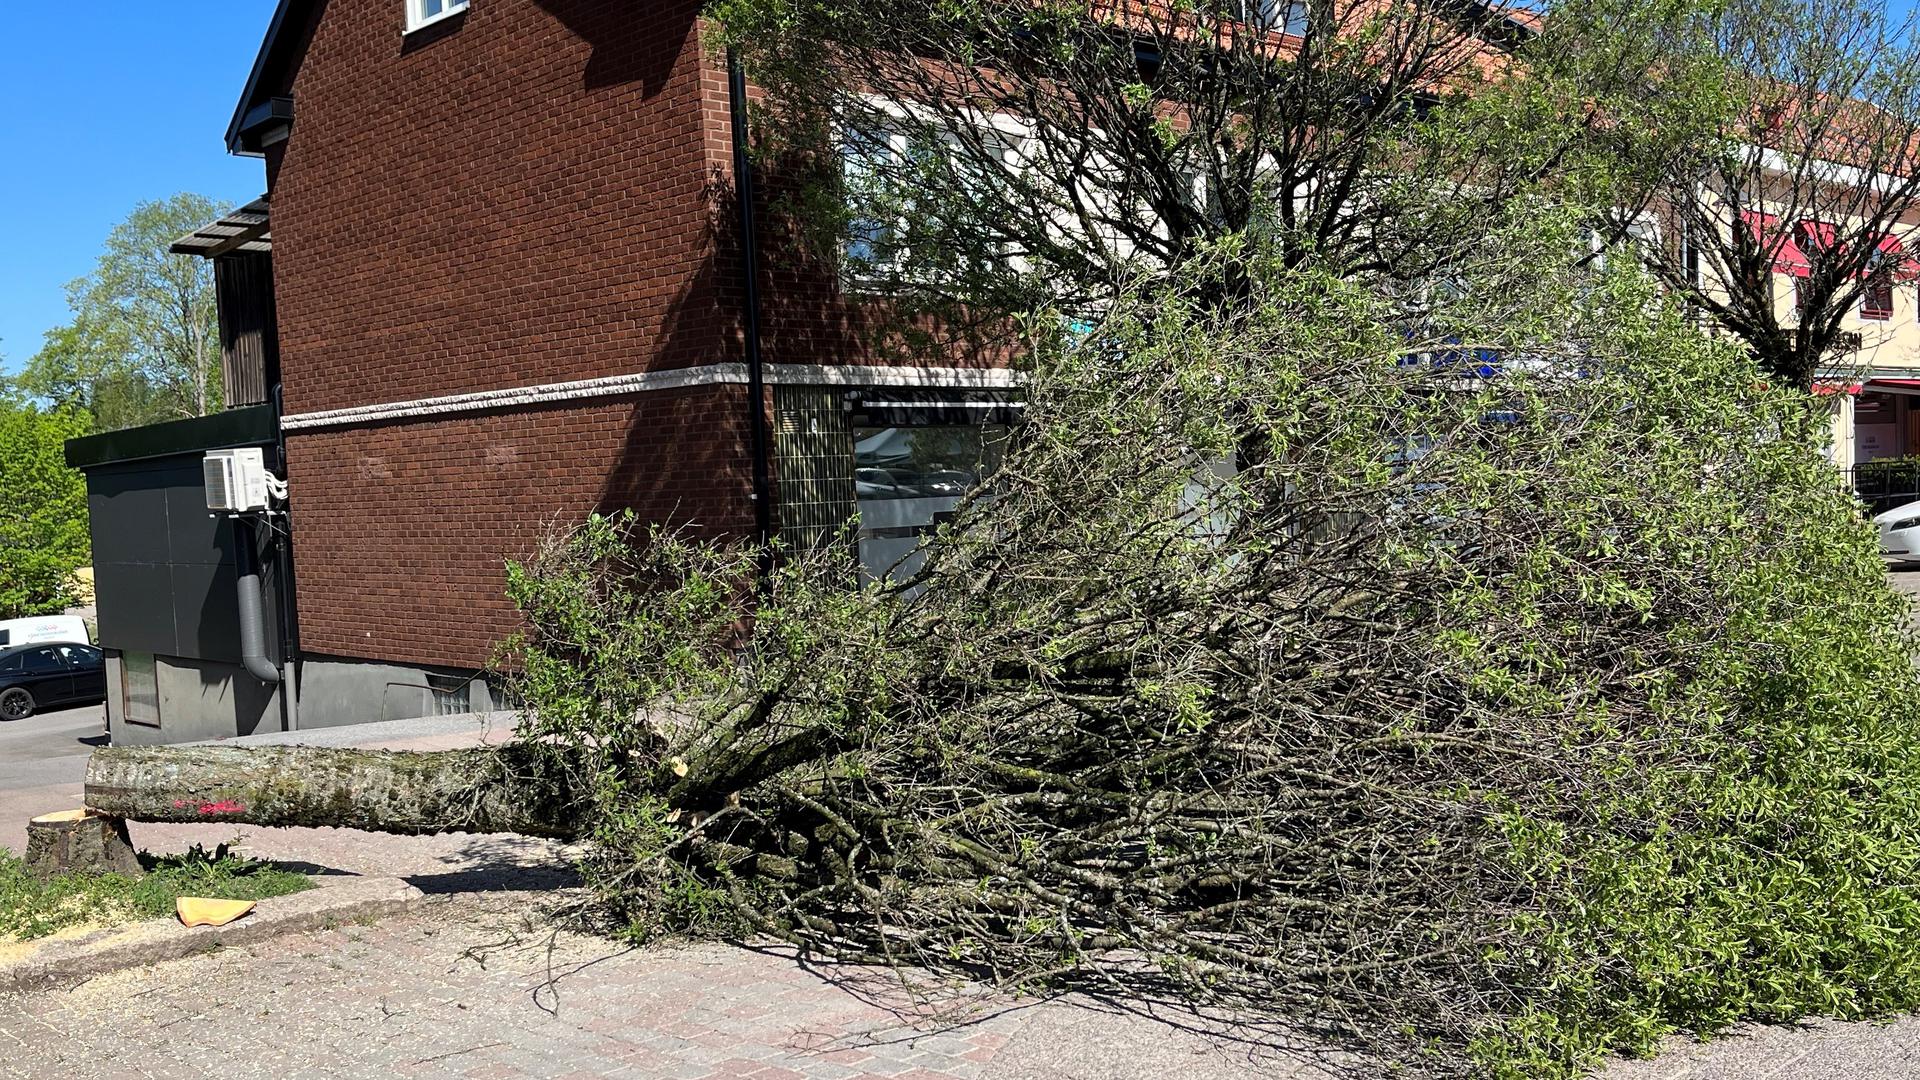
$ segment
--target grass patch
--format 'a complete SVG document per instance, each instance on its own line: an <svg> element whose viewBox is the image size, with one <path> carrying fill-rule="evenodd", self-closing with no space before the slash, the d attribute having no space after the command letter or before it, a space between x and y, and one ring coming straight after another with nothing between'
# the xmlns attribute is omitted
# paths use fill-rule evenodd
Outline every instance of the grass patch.
<svg viewBox="0 0 1920 1080"><path fill-rule="evenodd" d="M19 857L0 850L0 943L35 940L73 927L111 925L172 915L177 897L186 896L226 899L257 900L300 892L313 886L306 876L279 868L270 863L234 856L224 844L209 852L197 844L184 855L158 857L140 856L149 873L139 880L125 875L62 875L43 882L29 872Z"/></svg>

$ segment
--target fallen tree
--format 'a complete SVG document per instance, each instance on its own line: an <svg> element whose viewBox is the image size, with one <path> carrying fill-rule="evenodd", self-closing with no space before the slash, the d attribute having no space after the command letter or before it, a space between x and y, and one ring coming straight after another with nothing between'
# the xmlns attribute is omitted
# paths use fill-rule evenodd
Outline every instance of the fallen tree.
<svg viewBox="0 0 1920 1080"><path fill-rule="evenodd" d="M630 934L771 935L823 953L968 974L1016 989L1081 985L1285 1017L1350 1050L1353 1072L1574 1076L1606 1050L1645 1050L1664 1032L1818 1012L1857 1016L1920 1003L1920 716L1904 605L1886 589L1872 535L1820 456L1825 408L1760 380L1746 355L1697 333L1626 266L1572 271L1576 235L1555 220L1509 222L1418 310L1332 272L1280 268L1256 247L1224 246L1256 284L1244 309L1196 305L1177 277L1118 299L1091 328L1035 318L1028 420L1009 434L1003 460L901 580L857 585L843 550L795 553L757 585L758 551L598 517L509 574L528 627L513 660L527 717L510 750L427 756L207 748L103 752L88 789L91 806L129 815L423 831L508 828L583 840L588 881Z"/></svg>
<svg viewBox="0 0 1920 1080"><path fill-rule="evenodd" d="M126 820L199 824L211 821L284 827L340 827L409 835L451 832L508 833L568 839L579 830L578 807L566 777L552 768L550 756L513 744L500 749L405 752L318 747L140 747L99 749L90 758L85 783L86 805L94 811Z"/></svg>

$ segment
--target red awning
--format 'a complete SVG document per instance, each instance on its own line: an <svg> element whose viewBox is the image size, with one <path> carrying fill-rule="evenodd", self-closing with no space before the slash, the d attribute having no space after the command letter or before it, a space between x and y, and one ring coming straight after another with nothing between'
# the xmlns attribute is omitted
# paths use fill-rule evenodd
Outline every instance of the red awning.
<svg viewBox="0 0 1920 1080"><path fill-rule="evenodd" d="M1857 383L1820 382L1813 385L1812 390L1816 396L1825 396L1839 394L1854 396L1862 392L1863 384Z"/></svg>
<svg viewBox="0 0 1920 1080"><path fill-rule="evenodd" d="M1881 236L1876 249L1887 256L1885 262L1890 264L1895 279L1901 281L1920 280L1920 261L1905 252L1901 240L1897 237L1890 235Z"/></svg>
<svg viewBox="0 0 1920 1080"><path fill-rule="evenodd" d="M1794 233L1795 239L1802 251L1816 254L1832 250L1837 246L1839 230L1835 224L1809 219L1803 219L1795 225Z"/></svg>
<svg viewBox="0 0 1920 1080"><path fill-rule="evenodd" d="M1868 381L1867 387L1888 387L1920 391L1920 379L1890 378L1876 378Z"/></svg>
<svg viewBox="0 0 1920 1080"><path fill-rule="evenodd" d="M1778 216L1755 211L1741 211L1741 217L1748 227L1762 253L1770 258L1773 270L1796 277L1808 277L1813 265L1796 241L1795 230L1781 228Z"/></svg>

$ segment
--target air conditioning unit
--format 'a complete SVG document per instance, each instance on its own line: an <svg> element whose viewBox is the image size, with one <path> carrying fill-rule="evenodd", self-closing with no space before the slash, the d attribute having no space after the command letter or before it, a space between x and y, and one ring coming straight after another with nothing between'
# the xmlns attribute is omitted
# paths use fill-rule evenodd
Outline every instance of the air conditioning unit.
<svg viewBox="0 0 1920 1080"><path fill-rule="evenodd" d="M204 459L204 477L207 506L210 510L226 512L247 512L269 509L270 478L264 463L263 450L256 448L208 451Z"/></svg>

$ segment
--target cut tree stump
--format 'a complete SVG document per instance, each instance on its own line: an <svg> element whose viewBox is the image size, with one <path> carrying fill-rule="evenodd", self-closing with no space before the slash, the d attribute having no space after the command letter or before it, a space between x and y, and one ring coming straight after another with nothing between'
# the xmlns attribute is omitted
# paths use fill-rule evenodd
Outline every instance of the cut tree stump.
<svg viewBox="0 0 1920 1080"><path fill-rule="evenodd" d="M86 809L50 813L29 821L25 862L30 872L43 879L64 873L100 874L112 872L138 876L144 873L132 846L124 819Z"/></svg>

